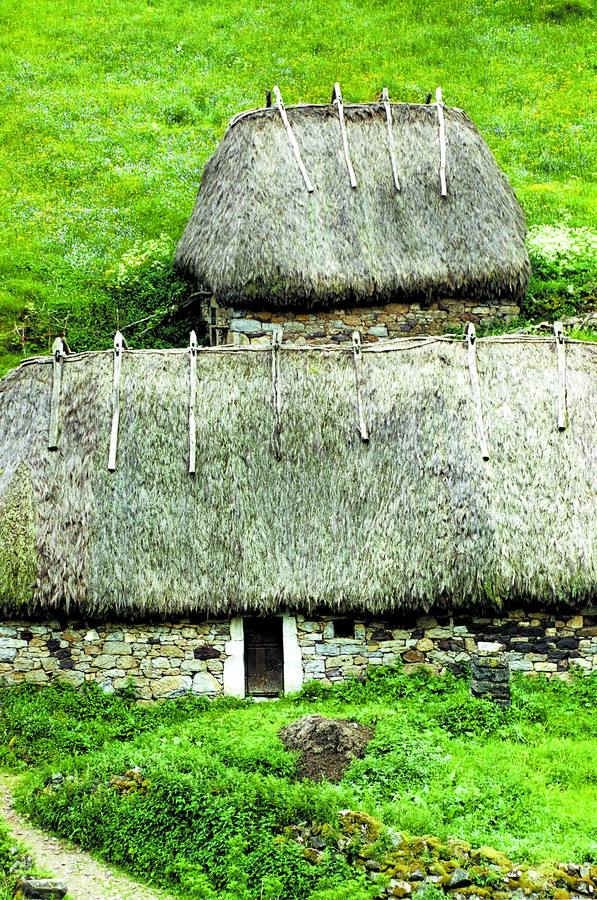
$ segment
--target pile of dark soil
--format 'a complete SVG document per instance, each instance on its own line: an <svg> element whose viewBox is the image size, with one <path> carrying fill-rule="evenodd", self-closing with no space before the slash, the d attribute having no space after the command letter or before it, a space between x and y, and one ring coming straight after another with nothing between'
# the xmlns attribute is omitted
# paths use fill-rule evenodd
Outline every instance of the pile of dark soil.
<svg viewBox="0 0 597 900"><path fill-rule="evenodd" d="M279 734L286 749L300 752L298 767L299 777L317 781L326 779L332 782L338 782L353 759L362 757L368 744L373 736L372 730L355 722L339 719L331 719L315 715L307 715L284 727Z"/></svg>

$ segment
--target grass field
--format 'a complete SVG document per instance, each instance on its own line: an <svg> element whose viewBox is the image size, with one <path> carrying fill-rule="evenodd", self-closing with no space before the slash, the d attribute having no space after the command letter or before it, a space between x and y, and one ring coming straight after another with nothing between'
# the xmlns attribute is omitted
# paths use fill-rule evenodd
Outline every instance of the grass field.
<svg viewBox="0 0 597 900"><path fill-rule="evenodd" d="M38 823L139 874L191 897L230 900L308 900L348 900L376 896L347 853L339 854L331 841L327 851L313 860L286 829L314 822L332 837L340 808L372 814L384 827L412 835L433 834L442 841L455 838L506 853L515 863L597 862L597 773L595 708L597 680L587 675L567 683L519 678L513 682L513 707L507 711L468 696L467 680L377 670L366 683L348 682L331 689L311 683L301 695L266 704L231 700L210 702L193 697L140 708L124 696L108 696L92 685L82 694L62 686L3 689L0 708L0 765L25 773L19 804ZM295 755L285 752L277 735L282 726L307 713L352 718L375 729L364 759L353 762L340 784L296 782ZM317 893L344 885L346 893Z"/></svg>
<svg viewBox="0 0 597 900"><path fill-rule="evenodd" d="M3 0L0 11L0 368L5 369L24 353L46 348L53 334L65 332L75 350L105 345L116 326L130 326L126 334L136 346L180 339L189 322L175 319L165 328L160 324L171 303L185 291L168 270L172 249L190 212L203 167L234 112L263 103L265 89L279 82L286 102L328 100L334 80L340 80L346 100L373 99L386 84L395 100L420 101L440 83L448 103L467 108L511 179L532 225L591 226L597 191L590 171L597 154L591 102L594 21L590 0L463 0L422 4L413 0L345 0L336 4L232 0L226 4L183 0L108 0L100 5L84 0ZM117 269L125 254L129 268L145 264L150 277L125 291Z"/></svg>

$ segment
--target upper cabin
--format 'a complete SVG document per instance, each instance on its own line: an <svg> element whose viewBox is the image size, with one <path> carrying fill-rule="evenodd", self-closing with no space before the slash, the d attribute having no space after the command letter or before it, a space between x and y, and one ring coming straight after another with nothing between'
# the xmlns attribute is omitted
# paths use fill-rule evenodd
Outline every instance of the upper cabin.
<svg viewBox="0 0 597 900"><path fill-rule="evenodd" d="M176 251L176 267L196 281L211 344L265 341L276 327L283 328L283 339L301 343L345 342L357 328L364 340L461 330L466 321L485 324L507 321L518 314L530 273L523 212L509 183L474 124L461 109L444 107L439 89L435 104L390 103L385 90L377 103L343 103L338 84L331 104L284 106L278 89L273 106L240 113L232 120L216 152L207 165L193 211Z"/></svg>

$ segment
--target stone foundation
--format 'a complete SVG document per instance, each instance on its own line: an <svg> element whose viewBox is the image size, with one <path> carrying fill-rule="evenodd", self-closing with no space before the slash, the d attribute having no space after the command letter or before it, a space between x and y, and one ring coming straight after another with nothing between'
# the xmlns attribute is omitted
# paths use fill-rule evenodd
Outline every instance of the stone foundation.
<svg viewBox="0 0 597 900"><path fill-rule="evenodd" d="M412 335L444 333L450 331L461 333L467 322L483 325L507 324L521 312L518 306L497 303L485 304L469 300L448 299L427 305L418 303L394 303L383 306L306 312L255 312L244 310L217 308L204 303L203 317L209 323L210 343L248 343L269 341L274 328L282 328L283 340L298 344L339 343L350 340L353 330L359 330L363 341L372 342L387 338L405 337Z"/></svg>
<svg viewBox="0 0 597 900"><path fill-rule="evenodd" d="M223 674L227 643L230 639L230 622L188 623L166 623L157 625L108 624L88 627L73 623L62 628L58 622L35 624L24 622L8 622L0 626L0 678L9 683L30 682L44 683L57 677L79 686L88 681L96 681L109 692L133 684L142 700L158 699L190 692L212 696L223 693Z"/></svg>
<svg viewBox="0 0 597 900"><path fill-rule="evenodd" d="M499 617L453 616L368 621L326 617L285 616L283 625L284 643L284 689L297 690L303 681L318 679L326 683L364 674L368 666L401 664L408 673L424 665L436 672L464 672L476 654L488 651L502 653L511 671L565 678L572 665L587 673L597 671L597 607L559 617L550 612L512 611ZM244 695L243 619L227 621L189 622L154 624L96 624L13 621L0 625L0 678L7 683L33 682L42 683L59 677L78 686L93 680L110 692L132 684L137 689L139 698L146 701L191 692L205 696Z"/></svg>
<svg viewBox="0 0 597 900"><path fill-rule="evenodd" d="M572 665L585 672L597 671L597 607L575 615L569 614L561 619L549 612L534 612L512 611L499 617L466 616L422 617L410 622L390 621L367 622L358 618L354 620L354 637L336 637L334 620L297 618L298 633L304 664L305 680L317 679L331 684L348 676L362 676L368 666L403 664L405 672L411 672L423 665L438 673L450 671L458 675L468 668L474 655L493 650L495 643L504 655L511 671L565 677ZM338 618L343 634L353 622Z"/></svg>

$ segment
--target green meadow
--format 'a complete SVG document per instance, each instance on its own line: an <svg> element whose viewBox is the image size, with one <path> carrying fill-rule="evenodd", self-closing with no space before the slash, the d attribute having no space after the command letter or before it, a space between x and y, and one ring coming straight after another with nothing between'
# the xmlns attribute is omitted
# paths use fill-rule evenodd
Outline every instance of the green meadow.
<svg viewBox="0 0 597 900"><path fill-rule="evenodd" d="M34 822L189 900L362 900L380 896L380 881L367 876L362 859L387 852L389 841L399 833L418 867L428 865L434 848L448 869L463 840L471 848L485 847L484 859L494 861L507 854L509 867L526 864L541 873L558 862L597 864L596 676L576 676L569 682L519 677L512 680L513 702L508 710L469 696L467 678L371 669L366 682L350 681L330 687L311 681L300 694L268 703L188 697L143 707L133 702L134 691L109 696L92 684L79 691L60 684L3 689L0 693L0 765L22 775L18 805ZM298 782L296 753L285 752L277 731L304 714L357 719L375 732L363 758L352 762L339 784ZM338 842L339 811L348 809L370 821L374 831L370 848ZM498 869L470 867L474 896L493 897L491 885L504 885ZM305 830L312 827L321 835L320 849L314 855L300 840ZM445 896L443 891L424 890L416 895L427 900ZM539 890L532 896L556 896Z"/></svg>
<svg viewBox="0 0 597 900"><path fill-rule="evenodd" d="M595 303L594 234L581 230L594 227L596 134L591 104L595 22L589 0L466 0L420 3L413 0L344 0L338 3L231 0L225 3L178 0L1 0L0 15L0 372L24 355L47 350L54 335L64 335L73 350L105 347L117 326L123 328L131 346L166 345L185 339L192 321L192 288L177 279L171 268L171 253L191 210L203 168L235 111L263 104L265 90L278 82L286 102L328 100L334 80L340 80L346 100L374 99L385 84L394 99L420 102L440 84L447 103L467 109L515 186L531 227L552 226L543 260L540 235L537 270L525 314L530 317L587 310ZM572 236L581 239L581 253L566 261Z"/></svg>

